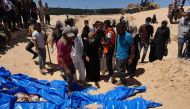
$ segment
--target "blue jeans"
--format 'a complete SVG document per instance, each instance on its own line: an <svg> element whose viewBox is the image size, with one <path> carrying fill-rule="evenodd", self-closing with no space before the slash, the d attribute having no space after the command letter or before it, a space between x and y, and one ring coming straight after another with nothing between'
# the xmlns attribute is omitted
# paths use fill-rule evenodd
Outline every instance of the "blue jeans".
<svg viewBox="0 0 190 109"><path fill-rule="evenodd" d="M116 59L116 69L119 75L120 81L123 82L125 81L126 69L126 67L127 59Z"/></svg>
<svg viewBox="0 0 190 109"><path fill-rule="evenodd" d="M185 52L186 50L184 50L184 52L183 52L183 47L185 42L186 43L186 42L184 38L178 38L178 58L182 58L184 54L185 55ZM188 49L186 48L186 49ZM183 54L182 54L183 53Z"/></svg>
<svg viewBox="0 0 190 109"><path fill-rule="evenodd" d="M45 68L46 58L46 49L44 48L38 48L39 50L39 54L38 52L39 58L39 65L40 69L44 69Z"/></svg>

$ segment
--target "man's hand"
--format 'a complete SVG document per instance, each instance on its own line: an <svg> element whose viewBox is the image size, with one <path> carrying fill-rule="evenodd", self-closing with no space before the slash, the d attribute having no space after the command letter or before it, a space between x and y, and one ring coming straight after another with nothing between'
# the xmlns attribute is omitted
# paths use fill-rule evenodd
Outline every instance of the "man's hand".
<svg viewBox="0 0 190 109"><path fill-rule="evenodd" d="M90 60L90 59L87 55L86 57L86 61L89 62Z"/></svg>
<svg viewBox="0 0 190 109"><path fill-rule="evenodd" d="M133 62L133 59L131 58L129 58L128 63L130 66Z"/></svg>

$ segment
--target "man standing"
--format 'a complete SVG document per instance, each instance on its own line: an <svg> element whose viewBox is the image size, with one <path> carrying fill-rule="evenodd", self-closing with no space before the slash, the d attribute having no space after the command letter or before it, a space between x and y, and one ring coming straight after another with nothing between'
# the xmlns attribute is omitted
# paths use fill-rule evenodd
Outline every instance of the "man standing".
<svg viewBox="0 0 190 109"><path fill-rule="evenodd" d="M33 58L31 59L35 59L38 55L39 54L34 51L31 49L35 46L34 45L32 38L27 45L26 48L27 51L33 54ZM31 20L31 26L30 24L28 34L31 38L32 36L32 34L35 30L35 26L36 20L32 19L34 20Z"/></svg>
<svg viewBox="0 0 190 109"><path fill-rule="evenodd" d="M187 46L188 44L188 39L187 41L188 35L189 30L190 32L190 11L187 11L187 12L183 14L184 13L180 14L185 17L183 17L179 20L178 29L178 58L180 58L184 57L186 50L186 48L184 51L182 56L182 53L184 44L185 42Z"/></svg>
<svg viewBox="0 0 190 109"><path fill-rule="evenodd" d="M103 52L106 57L106 62L107 68L109 72L109 76L110 78L109 82L110 82L114 79L112 79L113 73L113 68L112 64L113 65L112 63L114 51L115 43L115 33L112 27L111 28L111 24L110 20L105 20L104 23L106 38L105 36L105 40L106 41L102 42L102 44L104 47L104 48Z"/></svg>
<svg viewBox="0 0 190 109"><path fill-rule="evenodd" d="M71 55L76 69L78 69L79 73L79 79L81 83L84 83L85 81L85 69L84 62L82 58L83 54L83 46L82 39L78 34L78 29L75 25L74 27L73 25L72 30L75 36L74 37L74 42L73 40L74 44L72 48L72 52Z"/></svg>
<svg viewBox="0 0 190 109"><path fill-rule="evenodd" d="M45 23L49 25L50 25L50 21L49 8L47 3L45 3L44 11L45 17Z"/></svg>
<svg viewBox="0 0 190 109"><path fill-rule="evenodd" d="M121 23L119 23L116 27L118 35L117 43L116 58L116 67L117 71L119 74L120 81L116 83L118 84L115 85L119 85L125 83L125 74L126 76L125 72L126 64L131 65L133 62L134 54L134 50L135 48L133 44L133 39L131 34L125 31L125 24ZM130 53L129 55L129 51L130 49Z"/></svg>
<svg viewBox="0 0 190 109"><path fill-rule="evenodd" d="M86 40L87 42L88 36L89 31L90 33L90 29L88 20L85 20L84 23L84 25L81 36L84 44L85 42Z"/></svg>
<svg viewBox="0 0 190 109"><path fill-rule="evenodd" d="M5 12L6 21L8 25L8 28L11 29L15 30L16 28L16 27L14 16L15 18L14 14L15 15L14 11L16 11L14 9L15 7L12 2L13 1L8 0L4 0Z"/></svg>
<svg viewBox="0 0 190 109"><path fill-rule="evenodd" d="M59 40L62 36L63 28L63 23L62 22L58 20L56 23L56 25L52 33L50 46L51 48L50 47L50 52L53 54L54 49L53 48L54 42L57 46L57 44Z"/></svg>
<svg viewBox="0 0 190 109"><path fill-rule="evenodd" d="M141 40L141 50L140 50L141 52L142 48L144 48L143 55L141 61L143 63L147 53L149 45L150 37L153 38L154 29L152 25L150 24L151 22L151 18L149 17L146 18L146 23L140 26L139 31L138 30Z"/></svg>
<svg viewBox="0 0 190 109"><path fill-rule="evenodd" d="M60 66L61 70L62 71L64 72L67 83L68 81L69 93L73 92L72 91L72 86L73 76L75 73L75 67L71 57L71 53L72 49L73 41L74 34L70 31L72 31L72 28L68 26L64 29L63 34L63 35L59 40L57 44L58 53L57 57L59 66ZM61 76L64 76L62 72Z"/></svg>
<svg viewBox="0 0 190 109"><path fill-rule="evenodd" d="M41 29L41 25L40 23L36 23L35 25L35 29L36 29L32 34L32 36L36 50L37 54L38 52L39 60L39 66L41 74L45 75L45 70L44 72L45 68L46 56L46 52L45 45L47 40L47 36L46 35Z"/></svg>
<svg viewBox="0 0 190 109"><path fill-rule="evenodd" d="M38 13L40 20L41 23L44 24L44 7L41 0L38 0Z"/></svg>
<svg viewBox="0 0 190 109"><path fill-rule="evenodd" d="M30 18L31 16L30 20L35 20L36 21L38 19L37 14L37 10L36 3L32 0L30 0Z"/></svg>

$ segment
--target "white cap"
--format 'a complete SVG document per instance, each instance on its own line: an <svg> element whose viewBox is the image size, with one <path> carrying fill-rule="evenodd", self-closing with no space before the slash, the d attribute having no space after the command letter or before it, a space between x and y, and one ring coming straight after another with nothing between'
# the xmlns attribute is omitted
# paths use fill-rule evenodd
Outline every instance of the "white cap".
<svg viewBox="0 0 190 109"><path fill-rule="evenodd" d="M63 31L62 34L67 36L68 37L74 37L75 36L73 32L71 27L70 26L66 26Z"/></svg>

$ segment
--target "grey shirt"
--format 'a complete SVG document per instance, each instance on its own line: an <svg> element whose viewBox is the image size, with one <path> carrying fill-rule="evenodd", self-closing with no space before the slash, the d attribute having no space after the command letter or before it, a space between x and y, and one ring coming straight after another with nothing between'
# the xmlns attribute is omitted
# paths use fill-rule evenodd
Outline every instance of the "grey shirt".
<svg viewBox="0 0 190 109"><path fill-rule="evenodd" d="M187 25L184 25L184 22L185 18L183 17L179 20L178 29L178 38L184 38L184 35L187 34L188 30L189 32L190 27L190 23L189 21Z"/></svg>
<svg viewBox="0 0 190 109"><path fill-rule="evenodd" d="M43 32L34 31L32 34L32 39L37 41L37 47L40 48L45 48L45 33Z"/></svg>

